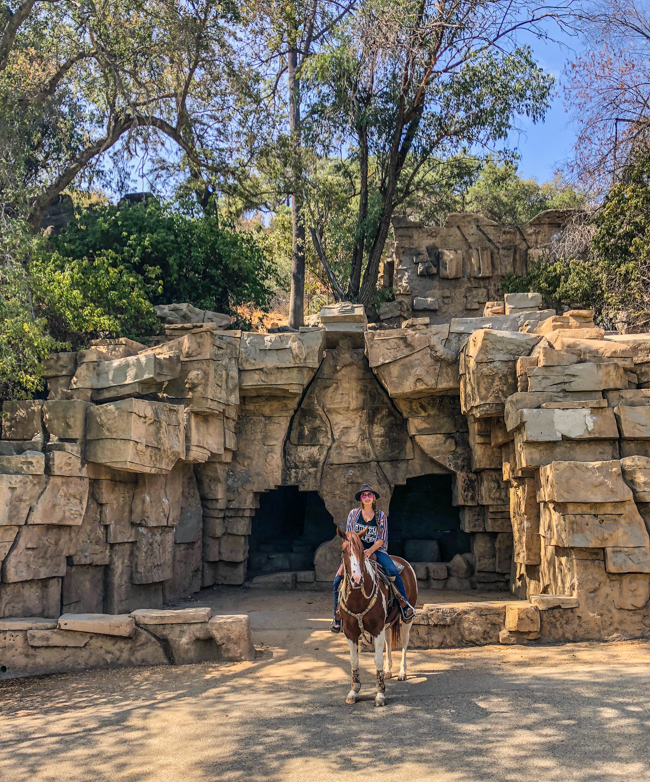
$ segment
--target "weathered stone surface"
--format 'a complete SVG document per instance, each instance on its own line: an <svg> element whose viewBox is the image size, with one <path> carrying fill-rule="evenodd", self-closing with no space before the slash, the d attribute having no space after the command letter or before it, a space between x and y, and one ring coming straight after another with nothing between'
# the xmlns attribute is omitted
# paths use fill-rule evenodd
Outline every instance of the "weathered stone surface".
<svg viewBox="0 0 650 782"><path fill-rule="evenodd" d="M75 548L72 528L60 526L31 526L27 525L19 528L13 547L4 560L2 568L2 578L5 583L11 583L61 577L66 573L66 556L71 555Z"/></svg>
<svg viewBox="0 0 650 782"><path fill-rule="evenodd" d="M650 502L650 458L642 456L629 456L621 459L621 465L623 477L626 483L632 490L635 502Z"/></svg>
<svg viewBox="0 0 650 782"><path fill-rule="evenodd" d="M75 374L77 363L77 352L61 352L59 353L52 353L44 362L44 367L43 376L48 379L54 377L71 376Z"/></svg>
<svg viewBox="0 0 650 782"><path fill-rule="evenodd" d="M542 467L539 473L539 491L538 496L540 501L572 503L608 503L632 500L632 492L623 479L620 461L591 462L563 461L551 463Z"/></svg>
<svg viewBox="0 0 650 782"><path fill-rule="evenodd" d="M166 324L187 324L210 323L214 324L220 329L226 328L231 324L232 318L228 315L198 308L188 303L172 303L170 304L153 306L156 314L161 321Z"/></svg>
<svg viewBox="0 0 650 782"><path fill-rule="evenodd" d="M13 631L11 632L33 630L49 630L56 629L58 620L54 620L40 617L16 617L14 618L0 619L0 632Z"/></svg>
<svg viewBox="0 0 650 782"><path fill-rule="evenodd" d="M539 610L535 605L506 604L505 625L505 629L511 632L539 632L541 624Z"/></svg>
<svg viewBox="0 0 650 782"><path fill-rule="evenodd" d="M530 603L540 611L545 611L558 608L565 609L569 609L578 608L580 604L577 597L562 595L537 595L531 594L529 597Z"/></svg>
<svg viewBox="0 0 650 782"><path fill-rule="evenodd" d="M297 584L297 577L295 572L280 572L276 573L263 574L250 580L249 587L254 588L289 590L295 589Z"/></svg>
<svg viewBox="0 0 650 782"><path fill-rule="evenodd" d="M130 638L91 634L83 647L30 647L27 638L28 632L7 633L0 641L3 648L3 662L7 672L0 674L2 678L95 669L127 667L150 665L168 665L169 661L159 641L146 631L136 628L134 636Z"/></svg>
<svg viewBox="0 0 650 782"><path fill-rule="evenodd" d="M202 541L200 537L196 542L185 544L175 543L173 554L173 575L171 579L163 582L163 596L166 603L174 601L200 591L202 575Z"/></svg>
<svg viewBox="0 0 650 782"><path fill-rule="evenodd" d="M496 537L495 546L495 569L497 573L506 574L510 574L512 568L513 548L513 536L511 531L506 533L498 533Z"/></svg>
<svg viewBox="0 0 650 782"><path fill-rule="evenodd" d="M2 440L42 440L43 436L42 410L43 402L39 400L27 400L23 401L3 401Z"/></svg>
<svg viewBox="0 0 650 782"><path fill-rule="evenodd" d="M539 508L537 501L535 480L530 478L513 478L509 492L510 498L510 512L513 536L513 553L514 561L523 564L538 565L540 561Z"/></svg>
<svg viewBox="0 0 650 782"><path fill-rule="evenodd" d="M78 454L70 451L68 448L77 448L71 444L59 442L47 444L45 457L46 461L46 472L52 476L82 478L88 478L88 472L84 462Z"/></svg>
<svg viewBox="0 0 650 782"><path fill-rule="evenodd" d="M610 573L650 573L650 547L629 548L611 547L605 547L605 556L606 570Z"/></svg>
<svg viewBox="0 0 650 782"><path fill-rule="evenodd" d="M50 400L43 403L43 419L46 429L50 436L62 440L78 440L84 437L86 415L89 404L83 400L73 399L69 400Z"/></svg>
<svg viewBox="0 0 650 782"><path fill-rule="evenodd" d="M511 314L511 310L533 310L542 307L542 298L540 293L509 293L504 295L505 310L505 314Z"/></svg>
<svg viewBox="0 0 650 782"><path fill-rule="evenodd" d="M632 440L646 440L650 439L650 406L641 406L619 405L614 410L621 434L621 438Z"/></svg>
<svg viewBox="0 0 650 782"><path fill-rule="evenodd" d="M485 519L484 508L480 506L461 507L460 514L460 526L461 530L468 533L485 532Z"/></svg>
<svg viewBox="0 0 650 782"><path fill-rule="evenodd" d="M476 561L476 571L496 571L496 535L488 533L476 533L473 537L471 544L472 553L475 557Z"/></svg>
<svg viewBox="0 0 650 782"><path fill-rule="evenodd" d="M21 526L25 524L31 508L44 488L47 480L44 476L10 475L0 475L0 526Z"/></svg>
<svg viewBox="0 0 650 782"><path fill-rule="evenodd" d="M220 554L220 560L228 562L242 562L246 560L248 556L248 540L246 536L225 534L221 537L219 550Z"/></svg>
<svg viewBox="0 0 650 782"><path fill-rule="evenodd" d="M552 392L565 391L569 392L598 391L614 389L627 389L628 381L624 369L615 363L583 363L565 367L543 367L531 368L528 372L530 392Z"/></svg>
<svg viewBox="0 0 650 782"><path fill-rule="evenodd" d="M70 385L70 389L104 389L110 387L143 382L155 384L161 384L171 379L178 377L180 373L180 358L176 356L160 357L152 353L143 353L110 361L88 361L79 364Z"/></svg>
<svg viewBox="0 0 650 782"><path fill-rule="evenodd" d="M97 566L108 565L110 560L109 546L107 542L105 529L101 523L101 512L100 507L93 498L89 498L81 525L74 533L74 546L75 550L72 556L72 564L77 565L93 565Z"/></svg>
<svg viewBox="0 0 650 782"><path fill-rule="evenodd" d="M132 503L136 486L132 483L110 480L97 480L92 483L94 496L100 507L100 520L102 525L107 527L106 534L108 543L113 544L131 542L135 542L135 529L131 523Z"/></svg>
<svg viewBox="0 0 650 782"><path fill-rule="evenodd" d="M341 547L340 538L335 535L331 540L320 545L317 549L314 556L314 564L317 581L328 581L333 579L341 562Z"/></svg>
<svg viewBox="0 0 650 782"><path fill-rule="evenodd" d="M564 439L575 440L610 439L615 440L619 437L615 417L612 410L608 408L593 408L587 407L580 409L572 407L568 409L547 409L519 410L515 418L516 425L521 427L520 435L523 442L556 442Z"/></svg>
<svg viewBox="0 0 650 782"><path fill-rule="evenodd" d="M157 582L145 584L132 584L132 562L134 558L132 550L135 544L127 543L110 545L110 563L107 571L105 598L105 610L112 614L119 614L132 611L138 608L162 608L163 596L162 582Z"/></svg>
<svg viewBox="0 0 650 782"><path fill-rule="evenodd" d="M62 578L55 577L16 583L0 583L0 617L18 617L25 616L56 617L60 614Z"/></svg>
<svg viewBox="0 0 650 782"><path fill-rule="evenodd" d="M631 548L650 546L650 540L642 519L633 501L615 503L543 503L541 507L540 522L540 531L550 545L574 548L626 547Z"/></svg>
<svg viewBox="0 0 650 782"><path fill-rule="evenodd" d="M0 474L23 475L42 475L45 470L45 458L42 452L28 450L19 455L0 455Z"/></svg>
<svg viewBox="0 0 650 782"><path fill-rule="evenodd" d="M35 648L42 647L84 647L87 643L90 637L88 634L55 629L49 630L27 630L27 641L30 646Z"/></svg>
<svg viewBox="0 0 650 782"><path fill-rule="evenodd" d="M508 485L502 480L501 471L493 470L484 470L478 475L479 497L479 503L482 505L504 505L509 502Z"/></svg>
<svg viewBox="0 0 650 782"><path fill-rule="evenodd" d="M135 621L128 615L88 614L62 614L58 620L58 629L63 630L70 630L85 633L107 635L111 636L132 637L135 633Z"/></svg>
<svg viewBox="0 0 650 782"><path fill-rule="evenodd" d="M88 410L86 457L88 461L97 462L114 468L140 472L169 472L184 452L184 425L182 408L174 405L135 399L128 399L92 407Z"/></svg>
<svg viewBox="0 0 650 782"><path fill-rule="evenodd" d="M77 526L82 524L88 498L89 482L87 478L63 477L53 476L48 479L45 490L38 499L28 518L27 523L31 525L48 525Z"/></svg>
<svg viewBox="0 0 650 782"><path fill-rule="evenodd" d="M617 609L628 610L634 610L644 608L650 598L650 579L645 575L630 575L623 575L615 586L614 595L614 604Z"/></svg>
<svg viewBox="0 0 650 782"><path fill-rule="evenodd" d="M166 610L158 609L139 609L131 612L131 616L137 624L142 626L184 624L205 623L211 618L212 614L210 607L192 607L181 609L170 609Z"/></svg>
<svg viewBox="0 0 650 782"><path fill-rule="evenodd" d="M209 628L213 638L220 648L222 659L238 661L243 660L254 660L255 652L251 638L250 619L247 614L234 614L232 615L221 615L213 617L209 623Z"/></svg>
<svg viewBox="0 0 650 782"><path fill-rule="evenodd" d="M133 584L152 584L170 579L173 575L173 559L174 529L167 527L148 528L144 527L136 527L136 540L134 545L131 578Z"/></svg>
<svg viewBox="0 0 650 782"><path fill-rule="evenodd" d="M104 596L104 587L105 567L93 565L73 565L67 567L63 580L63 586L62 601L63 613L86 614L99 613L103 612Z"/></svg>

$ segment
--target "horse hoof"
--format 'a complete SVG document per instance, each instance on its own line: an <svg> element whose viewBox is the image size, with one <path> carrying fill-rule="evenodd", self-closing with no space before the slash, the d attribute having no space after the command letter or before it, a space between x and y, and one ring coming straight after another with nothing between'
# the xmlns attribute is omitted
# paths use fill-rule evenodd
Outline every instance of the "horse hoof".
<svg viewBox="0 0 650 782"><path fill-rule="evenodd" d="M346 704L347 704L351 705L356 703L356 693L352 692L351 691L346 698Z"/></svg>
<svg viewBox="0 0 650 782"><path fill-rule="evenodd" d="M383 693L379 693L376 695L375 702L375 706L377 707L381 707L385 706L385 697Z"/></svg>
<svg viewBox="0 0 650 782"><path fill-rule="evenodd" d="M406 681L406 673L400 673L398 677L398 681Z"/></svg>
<svg viewBox="0 0 650 782"><path fill-rule="evenodd" d="M392 677L392 672L390 671L384 671L384 678L387 679L391 679Z"/></svg>

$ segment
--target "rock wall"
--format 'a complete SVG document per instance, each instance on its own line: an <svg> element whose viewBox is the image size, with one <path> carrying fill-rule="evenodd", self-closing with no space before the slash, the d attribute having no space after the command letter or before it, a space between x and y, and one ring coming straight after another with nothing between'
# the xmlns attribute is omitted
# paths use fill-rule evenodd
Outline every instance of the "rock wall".
<svg viewBox="0 0 650 782"><path fill-rule="evenodd" d="M485 304L502 298L500 286L507 274L525 275L530 260L536 260L575 211L571 210L549 210L538 215L525 225L516 227L504 227L481 215L464 213L450 215L443 226L427 226L399 217L393 221L395 240L391 257L384 264L381 280L382 287L396 289L396 301L380 309L381 321L398 324L409 318L426 316L434 323L448 323L450 319L465 316L473 317L483 312ZM502 309L492 314L504 314Z"/></svg>

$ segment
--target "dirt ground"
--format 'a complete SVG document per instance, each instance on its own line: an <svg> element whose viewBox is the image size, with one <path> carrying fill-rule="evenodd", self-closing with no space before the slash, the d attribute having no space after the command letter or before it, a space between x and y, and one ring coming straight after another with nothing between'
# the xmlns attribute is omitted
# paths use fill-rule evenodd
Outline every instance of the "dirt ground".
<svg viewBox="0 0 650 782"><path fill-rule="evenodd" d="M217 589L201 594L201 604L211 604L216 612L249 610L258 652L256 662L100 671L0 682L0 782L79 780L157 782L251 781L304 782L357 781L408 782L519 782L530 779L539 782L650 780L649 736L650 717L650 643L575 644L553 647L488 647L457 650L410 652L408 682L388 681L386 708L374 708L374 667L371 653L362 654L362 700L352 707L344 704L348 687L349 657L345 640L328 632L330 595L326 593L269 593Z"/></svg>

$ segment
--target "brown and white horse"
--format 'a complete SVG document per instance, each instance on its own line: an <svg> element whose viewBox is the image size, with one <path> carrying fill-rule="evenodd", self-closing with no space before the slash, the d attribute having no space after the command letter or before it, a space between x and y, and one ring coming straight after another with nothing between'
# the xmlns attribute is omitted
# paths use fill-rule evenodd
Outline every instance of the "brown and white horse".
<svg viewBox="0 0 650 782"><path fill-rule="evenodd" d="M406 680L406 658L411 622L404 622L396 602L389 614L389 589L378 576L375 563L366 558L361 538L365 532L344 532L337 528L337 534L342 538L343 566L343 580L341 584L339 603L342 625L350 650L352 684L346 700L348 704L354 703L361 688L359 673L359 641L364 631L373 638L375 651L375 663L377 674L375 706L385 705L385 678L392 677L392 649L396 649L401 637L402 655L398 681ZM402 575L409 601L414 607L417 600L417 582L415 573L409 563L398 557L391 557L395 562L404 565ZM384 646L386 650L386 669L383 664ZM387 629L391 637L387 638Z"/></svg>

